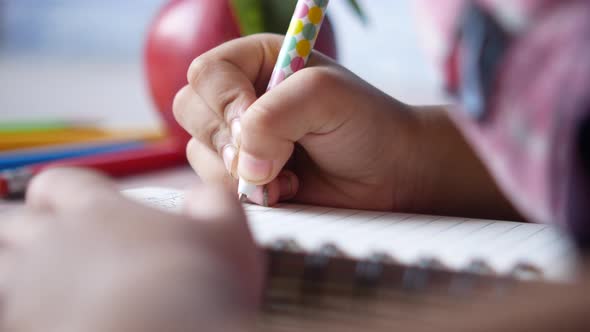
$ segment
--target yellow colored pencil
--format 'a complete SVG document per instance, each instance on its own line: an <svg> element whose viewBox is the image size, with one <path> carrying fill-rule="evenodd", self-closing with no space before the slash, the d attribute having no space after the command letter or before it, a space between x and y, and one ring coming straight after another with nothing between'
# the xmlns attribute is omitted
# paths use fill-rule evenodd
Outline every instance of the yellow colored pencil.
<svg viewBox="0 0 590 332"><path fill-rule="evenodd" d="M76 143L103 142L112 142L132 140L137 140L152 141L160 139L166 136L164 130L144 129L114 130L95 128L72 128L68 129L37 132L19 133L0 133L0 151L14 150L19 149Z"/></svg>

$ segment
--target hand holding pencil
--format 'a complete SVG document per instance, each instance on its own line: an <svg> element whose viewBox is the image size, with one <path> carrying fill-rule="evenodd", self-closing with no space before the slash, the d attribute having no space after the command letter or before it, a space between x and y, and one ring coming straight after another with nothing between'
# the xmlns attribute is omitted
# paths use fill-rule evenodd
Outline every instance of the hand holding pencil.
<svg viewBox="0 0 590 332"><path fill-rule="evenodd" d="M179 122L193 137L187 148L188 160L204 182L225 184L231 191L238 191L238 177L257 185L248 198L252 203L272 205L284 201L352 208L405 211L420 211L424 213L474 215L501 218L513 213L471 150L448 118L444 109L434 107L427 112L400 102L380 91L321 53L312 50L307 66L276 85L271 77L283 45L290 40L277 35L261 34L230 41L194 60L188 72L189 84L178 93L174 105L175 116ZM307 30L298 23L294 32ZM266 185L267 197L260 185ZM504 203L487 204L491 201Z"/></svg>
<svg viewBox="0 0 590 332"><path fill-rule="evenodd" d="M292 75L306 66L316 41L322 24L324 20L329 0L299 0L297 5L287 33L285 37L267 89L269 91ZM256 190L256 183L252 181L260 181L260 179L253 177L244 178L240 176L238 190L241 200L253 195ZM268 187L263 188L263 205L268 206Z"/></svg>

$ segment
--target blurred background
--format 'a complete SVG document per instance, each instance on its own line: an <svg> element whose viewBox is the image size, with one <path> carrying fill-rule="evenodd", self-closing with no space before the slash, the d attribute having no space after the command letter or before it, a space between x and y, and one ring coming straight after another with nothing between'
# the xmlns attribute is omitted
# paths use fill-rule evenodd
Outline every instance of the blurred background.
<svg viewBox="0 0 590 332"><path fill-rule="evenodd" d="M160 0L122 1L112 0L0 0L0 120L23 120L55 117L98 118L115 127L158 127L159 120L148 91L142 61L143 48L149 24L166 1ZM333 0L329 11L335 27L341 63L368 81L397 98L410 103L436 103L445 100L439 92L440 82L433 65L429 62L421 44L411 0L360 0L370 22L365 26L359 21L343 0Z"/></svg>

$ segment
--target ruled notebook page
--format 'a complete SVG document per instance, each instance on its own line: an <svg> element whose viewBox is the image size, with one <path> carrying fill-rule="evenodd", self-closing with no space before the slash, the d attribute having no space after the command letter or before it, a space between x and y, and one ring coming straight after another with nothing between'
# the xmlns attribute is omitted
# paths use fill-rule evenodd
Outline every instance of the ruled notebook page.
<svg viewBox="0 0 590 332"><path fill-rule="evenodd" d="M485 261L497 274L508 274L519 264L531 265L543 272L544 277L555 280L568 279L573 273L575 254L573 247L566 235L547 225L511 222L371 211L339 209L306 205L284 204L269 208L244 203L252 231L257 242L262 245L269 244L280 239L293 239L305 250L312 251L326 244L334 244L351 257L362 259L376 253L384 253L405 264L414 264L422 259L435 259L450 269L462 270L475 260ZM170 211L179 211L184 203L184 194L180 191L158 188L143 188L125 191L127 195L153 206Z"/></svg>

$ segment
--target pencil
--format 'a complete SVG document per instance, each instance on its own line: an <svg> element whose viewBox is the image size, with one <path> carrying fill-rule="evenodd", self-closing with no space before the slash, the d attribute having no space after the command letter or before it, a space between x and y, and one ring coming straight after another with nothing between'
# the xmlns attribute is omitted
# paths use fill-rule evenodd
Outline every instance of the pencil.
<svg viewBox="0 0 590 332"><path fill-rule="evenodd" d="M267 89L270 90L295 73L305 67L308 61L316 42L321 27L324 20L329 0L299 0L283 43ZM241 201L253 193L257 187L241 178L239 180L238 192Z"/></svg>
<svg viewBox="0 0 590 332"><path fill-rule="evenodd" d="M12 197L20 197L24 194L31 179L40 172L53 168L66 167L88 168L103 172L107 175L114 177L120 177L142 173L182 165L186 163L185 146L173 140L169 140L164 142L156 143L128 151L76 158L54 162L45 163L13 170L9 171L0 172L0 199Z"/></svg>
<svg viewBox="0 0 590 332"><path fill-rule="evenodd" d="M146 143L139 141L127 141L125 142L108 143L76 144L48 148L20 150L15 152L6 152L0 153L0 171L10 169L21 167L34 164L53 161L107 153L118 152L135 149L145 146Z"/></svg>
<svg viewBox="0 0 590 332"><path fill-rule="evenodd" d="M78 128L89 128L95 126L98 121L89 119L47 119L45 120L36 120L6 121L0 122L0 134L9 133L24 133L49 131Z"/></svg>
<svg viewBox="0 0 590 332"><path fill-rule="evenodd" d="M144 130L140 129L120 130L114 130L98 128L71 128L67 129L58 129L49 131L13 133L0 133L0 151L13 150L26 148L75 143L104 142L119 142L133 140L138 140L153 141L164 137L164 133L159 130Z"/></svg>

